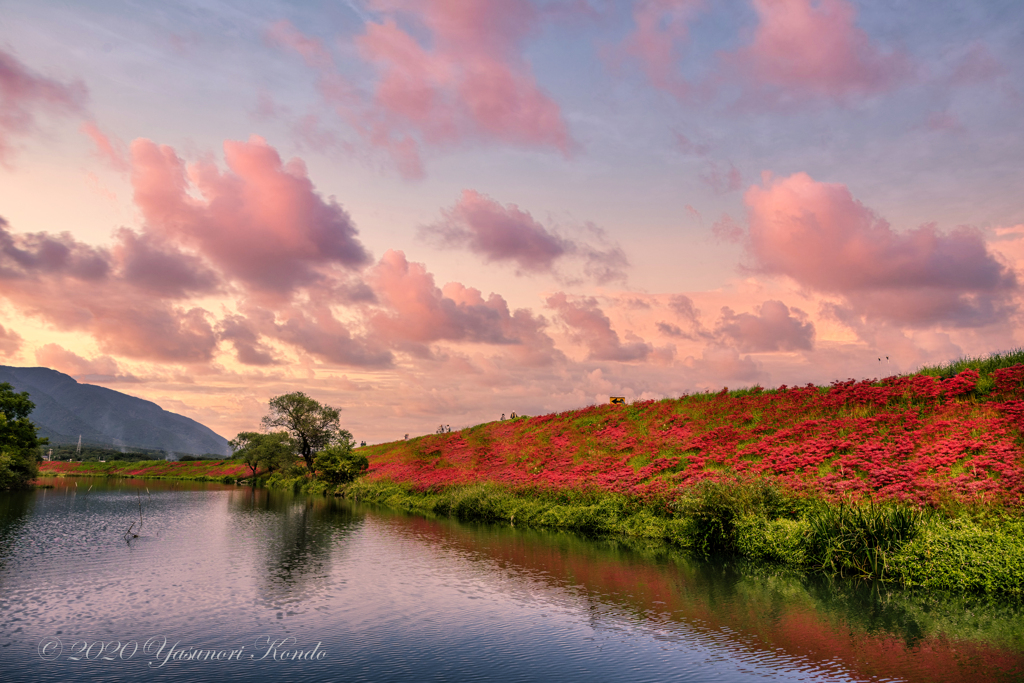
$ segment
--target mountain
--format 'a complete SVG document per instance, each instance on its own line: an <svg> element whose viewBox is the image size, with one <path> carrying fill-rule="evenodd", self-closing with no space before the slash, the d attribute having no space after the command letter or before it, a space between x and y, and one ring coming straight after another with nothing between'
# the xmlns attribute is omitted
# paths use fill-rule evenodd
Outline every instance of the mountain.
<svg viewBox="0 0 1024 683"><path fill-rule="evenodd" d="M29 418L37 425L39 435L48 437L52 444L76 444L81 436L82 443L113 448L136 448L157 449L176 454L212 454L227 455L231 452L226 439L194 420L165 410L154 403L103 387L79 383L70 376L48 368L0 366L0 382L9 382L18 392L27 391L36 407Z"/></svg>

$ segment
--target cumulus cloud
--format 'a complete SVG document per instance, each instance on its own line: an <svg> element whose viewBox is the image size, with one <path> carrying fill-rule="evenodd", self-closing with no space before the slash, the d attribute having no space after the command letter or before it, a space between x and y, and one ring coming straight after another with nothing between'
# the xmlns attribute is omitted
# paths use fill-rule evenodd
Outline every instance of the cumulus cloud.
<svg viewBox="0 0 1024 683"><path fill-rule="evenodd" d="M522 54L524 41L536 30L539 12L529 0L481 0L469 3L455 3L444 0L375 0L370 6L382 18L366 22L366 31L355 39L360 58L376 67L378 79L367 98L340 75L329 52L319 40L308 38L285 21L274 26L267 37L277 45L296 51L320 74L320 91L350 126L371 146L389 151L403 175L413 178L423 176L420 145L452 145L468 139L485 139L519 145L554 148L568 154L573 144L559 107L539 86Z"/></svg>
<svg viewBox="0 0 1024 683"><path fill-rule="evenodd" d="M131 144L133 196L145 219L147 232L194 249L218 267L222 273L257 291L288 296L296 287L321 281L323 268L361 268L370 257L357 238L357 232L348 214L332 199L323 199L311 184L302 161L296 159L285 164L274 149L255 136L247 142L227 141L223 144L228 171L222 172L212 163L197 163L187 168L172 148L139 138ZM194 190L201 196L197 199L189 192Z"/></svg>
<svg viewBox="0 0 1024 683"><path fill-rule="evenodd" d="M688 340L711 339L712 335L705 329L700 319L700 311L689 297L680 294L670 297L667 308L672 311L676 320L682 323L682 326L666 321L656 322L656 327L660 333L666 336Z"/></svg>
<svg viewBox="0 0 1024 683"><path fill-rule="evenodd" d="M21 347L23 343L22 337L16 331L7 329L0 325L0 355L11 356L17 352Z"/></svg>
<svg viewBox="0 0 1024 683"><path fill-rule="evenodd" d="M80 280L91 281L104 279L110 270L109 257L106 250L89 246L77 241L67 231L56 236L44 232L15 235L8 230L9 224L0 216L0 278L20 279L33 272L57 273Z"/></svg>
<svg viewBox="0 0 1024 683"><path fill-rule="evenodd" d="M434 237L444 246L464 247L485 257L486 261L512 261L521 269L528 272L551 271L555 260L567 253L571 246L567 241L549 232L528 213L521 210L514 204L502 206L492 199L473 190L464 190L460 199L452 208L444 210L444 221L422 229L424 234Z"/></svg>
<svg viewBox="0 0 1024 683"><path fill-rule="evenodd" d="M519 273L555 272L555 262L569 257L583 259L585 275L603 283L626 278L623 269L629 263L619 246L599 247L552 233L527 213L512 203L503 206L493 199L472 190L464 190L459 200L453 207L443 210L443 221L421 228L421 234L443 247L465 248L484 257L487 262L507 262L516 264ZM589 227L599 239L604 235L593 226Z"/></svg>
<svg viewBox="0 0 1024 683"><path fill-rule="evenodd" d="M770 300L762 303L754 313L736 313L729 307L722 307L722 317L715 329L715 334L734 343L740 352L758 352L812 350L814 342L814 325L809 320L807 314L796 308L791 309L778 300Z"/></svg>
<svg viewBox="0 0 1024 683"><path fill-rule="evenodd" d="M9 231L6 221L0 218L0 282L4 283L1 294L23 312L43 318L60 330L87 330L106 351L134 357L167 360L205 361L210 359L215 342L213 332L201 308L173 306L158 299L148 298L121 276L110 250L80 243L67 233L52 235L45 233L14 234Z"/></svg>
<svg viewBox="0 0 1024 683"><path fill-rule="evenodd" d="M264 325L258 329L267 336L281 340L325 362L365 368L385 368L391 366L394 360L391 352L365 337L352 334L350 327L335 316L329 304L322 302L314 302L300 307L292 306L274 316L263 317Z"/></svg>
<svg viewBox="0 0 1024 683"><path fill-rule="evenodd" d="M47 78L33 72L10 53L0 50L0 162L4 162L11 152L14 138L32 132L36 125L36 115L40 110L58 114L73 114L83 112L86 95L85 87L79 83L68 84Z"/></svg>
<svg viewBox="0 0 1024 683"><path fill-rule="evenodd" d="M506 301L500 295L492 294L485 299L479 290L456 283L447 283L442 290L436 286L433 277L421 263L410 263L401 251L389 250L367 275L367 280L374 288L383 307L369 317L369 323L375 334L386 340L423 345L440 340L502 345L517 345L529 350L519 355L534 365L550 362L555 353L553 344L543 331L545 322L524 309L511 312Z"/></svg>
<svg viewBox="0 0 1024 683"><path fill-rule="evenodd" d="M278 362L267 347L261 343L259 334L245 317L238 315L226 315L217 325L218 337L231 343L234 348L237 360L242 364L260 366L277 364Z"/></svg>
<svg viewBox="0 0 1024 683"><path fill-rule="evenodd" d="M637 338L626 343L622 342L617 332L612 328L610 319L600 308L596 299L589 297L583 297L570 301L566 294L558 292L547 299L547 305L556 311L565 324L572 330L574 338L588 348L590 360L627 362L647 359L654 351L653 346Z"/></svg>
<svg viewBox="0 0 1024 683"><path fill-rule="evenodd" d="M898 234L888 223L858 201L844 185L818 182L802 172L785 178L768 179L764 186L752 186L745 195L750 225L750 245L760 271L788 276L810 289L842 296L861 313L910 325L945 323L956 325L975 325L993 322L1006 314L1011 305L1008 298L1018 287L1014 273L990 252L979 230L962 225L946 235L931 224Z"/></svg>
<svg viewBox="0 0 1024 683"><path fill-rule="evenodd" d="M183 298L190 295L212 293L218 289L220 282L219 275L197 256L184 252L172 244L168 244L152 234L140 234L125 227L115 232L116 242L112 249L112 255L120 270L121 277L128 283L141 289L165 298Z"/></svg>

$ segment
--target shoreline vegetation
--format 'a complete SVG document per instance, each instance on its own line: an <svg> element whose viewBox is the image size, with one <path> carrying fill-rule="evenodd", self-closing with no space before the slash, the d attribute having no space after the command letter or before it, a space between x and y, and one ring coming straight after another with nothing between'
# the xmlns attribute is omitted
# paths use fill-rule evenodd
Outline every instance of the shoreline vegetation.
<svg viewBox="0 0 1024 683"><path fill-rule="evenodd" d="M245 479L249 473L249 469L242 463L228 459L216 460L188 460L170 461L161 459L137 461L110 460L106 462L92 461L45 461L39 464L39 476L104 477L162 479L205 482L217 482L232 484Z"/></svg>
<svg viewBox="0 0 1024 683"><path fill-rule="evenodd" d="M912 375L763 390L759 387L620 405L601 405L555 414L491 422L460 430L356 449L370 461L367 473L351 484L332 484L290 468L249 479L249 483L313 494L337 495L426 515L617 536L669 544L700 556L727 558L835 576L859 577L905 587L1016 598L1024 598L1024 350L925 368ZM44 463L41 474L57 474L52 465L68 466L64 473L235 481L250 473L239 463L237 475L229 461L189 463L102 463Z"/></svg>

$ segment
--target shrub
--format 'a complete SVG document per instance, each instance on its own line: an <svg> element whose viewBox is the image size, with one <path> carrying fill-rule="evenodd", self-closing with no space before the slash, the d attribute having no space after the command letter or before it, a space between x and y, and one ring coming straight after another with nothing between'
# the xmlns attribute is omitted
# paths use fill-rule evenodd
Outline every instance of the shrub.
<svg viewBox="0 0 1024 683"><path fill-rule="evenodd" d="M316 454L313 461L316 477L333 485L338 485L350 483L367 470L369 466L368 459L362 454L353 452L350 446L335 446L322 450Z"/></svg>

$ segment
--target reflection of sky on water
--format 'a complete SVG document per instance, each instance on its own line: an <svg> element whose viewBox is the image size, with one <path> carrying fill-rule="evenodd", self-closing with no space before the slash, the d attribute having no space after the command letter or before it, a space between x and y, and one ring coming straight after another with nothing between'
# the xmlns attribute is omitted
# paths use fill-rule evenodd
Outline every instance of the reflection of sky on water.
<svg viewBox="0 0 1024 683"><path fill-rule="evenodd" d="M34 651L41 638L140 639L161 635L198 647L252 647L255 638L295 636L300 647L322 642L329 656L318 663L174 662L159 671L159 680L371 680L727 680L953 680L1022 664L1019 652L957 642L960 662L948 663L949 642L920 639L909 647L902 634L861 628L837 600L814 595L815 587L779 577L749 578L716 566L691 563L655 549L646 554L610 541L590 541L571 535L426 520L326 499L307 499L236 487L153 484L148 489L96 480L88 494L64 481L24 498L0 496L0 680L152 680L141 656L127 662L41 662ZM140 499L143 507L142 534L127 544L121 536L138 517ZM865 603L866 620L882 619Z"/></svg>

